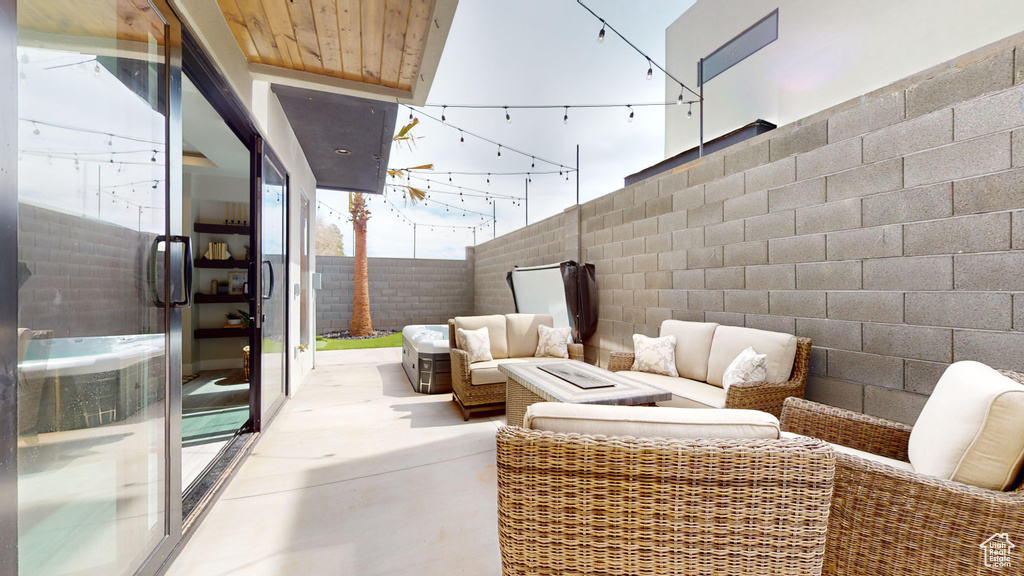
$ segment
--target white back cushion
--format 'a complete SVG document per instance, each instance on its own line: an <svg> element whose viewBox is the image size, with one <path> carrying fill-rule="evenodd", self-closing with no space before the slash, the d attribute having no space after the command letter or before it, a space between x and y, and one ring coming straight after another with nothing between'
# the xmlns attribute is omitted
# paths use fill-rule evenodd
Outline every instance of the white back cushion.
<svg viewBox="0 0 1024 576"><path fill-rule="evenodd" d="M708 369L708 360L713 336L718 323L691 322L675 320L664 320L661 326L659 335L663 337L674 335L676 339L676 346L675 359L678 375L683 377L701 381L706 381Z"/></svg>
<svg viewBox="0 0 1024 576"><path fill-rule="evenodd" d="M539 343L538 329L540 325L553 327L553 317L549 314L506 314L507 325L508 358L533 357Z"/></svg>
<svg viewBox="0 0 1024 576"><path fill-rule="evenodd" d="M485 327L488 329L491 348L491 355L493 359L503 359L509 357L508 352L506 332L506 320L504 315L486 315L480 316L457 317L454 319L456 329L461 328L467 330L474 330Z"/></svg>
<svg viewBox="0 0 1024 576"><path fill-rule="evenodd" d="M613 436L626 436L650 438L725 438L778 439L780 435L779 421L770 414L754 410L672 408L555 403L541 402L528 407L523 424L525 428L555 432Z"/></svg>
<svg viewBox="0 0 1024 576"><path fill-rule="evenodd" d="M909 461L918 472L993 490L1005 490L1011 487L1016 479L1024 459L1024 386L1002 375L986 365L971 361L962 361L950 365L940 379L922 411L911 433L908 448Z"/></svg>
<svg viewBox="0 0 1024 576"><path fill-rule="evenodd" d="M723 376L729 365L746 347L752 347L757 354L766 354L766 382L784 382L790 377L796 352L797 338L793 335L741 327L725 326L717 326L713 337L708 362L707 383L722 387Z"/></svg>

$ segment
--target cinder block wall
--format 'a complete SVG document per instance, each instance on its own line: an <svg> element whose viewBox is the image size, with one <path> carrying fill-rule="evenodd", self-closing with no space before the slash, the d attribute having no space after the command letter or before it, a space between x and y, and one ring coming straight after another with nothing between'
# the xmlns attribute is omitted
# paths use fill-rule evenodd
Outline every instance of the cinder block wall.
<svg viewBox="0 0 1024 576"><path fill-rule="evenodd" d="M398 330L409 324L447 324L448 319L458 315L472 315L473 301L471 263L463 260L406 259L393 258L368 258L371 315L374 328ZM322 289L316 292L316 330L318 334L349 330L353 293L354 258L317 256L316 271L322 274Z"/></svg>
<svg viewBox="0 0 1024 576"><path fill-rule="evenodd" d="M1024 370L1024 38L1021 34L684 166L669 174L634 185L582 205L584 260L597 264L601 317L598 333L587 342L587 359L605 365L610 351L632 349L632 333L655 335L666 318L713 322L787 332L812 338L814 346L807 396L821 402L912 423L948 363L971 358L999 368ZM545 261L538 245L557 247L557 240L533 241L567 222L565 214L476 247L476 313L509 312L511 299L496 288L511 265Z"/></svg>
<svg viewBox="0 0 1024 576"><path fill-rule="evenodd" d="M19 203L19 261L26 263L31 275L19 293L19 326L40 330L53 330L55 338L83 337L152 332L159 323L155 309L144 304L149 299L144 277L149 246L154 236L91 219L57 212L31 205Z"/></svg>

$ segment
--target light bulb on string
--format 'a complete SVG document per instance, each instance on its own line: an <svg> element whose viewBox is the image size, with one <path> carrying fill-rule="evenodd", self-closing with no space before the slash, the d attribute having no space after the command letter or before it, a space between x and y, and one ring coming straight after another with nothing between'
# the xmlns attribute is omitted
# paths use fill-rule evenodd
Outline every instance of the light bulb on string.
<svg viewBox="0 0 1024 576"><path fill-rule="evenodd" d="M499 143L497 153L497 157L500 161L501 157L501 146Z"/></svg>
<svg viewBox="0 0 1024 576"><path fill-rule="evenodd" d="M683 93L681 88L681 91L677 99L676 104L678 105L682 105L684 101Z"/></svg>
<svg viewBox="0 0 1024 576"><path fill-rule="evenodd" d="M631 123L633 121L634 117L634 111L631 106L632 105L627 105L630 111L627 121Z"/></svg>
<svg viewBox="0 0 1024 576"><path fill-rule="evenodd" d="M24 71L25 70L23 70L19 72L19 80L20 80L22 84L27 84L27 77Z"/></svg>
<svg viewBox="0 0 1024 576"><path fill-rule="evenodd" d="M151 161L155 163L157 161L156 158L157 151L154 149L152 154Z"/></svg>
<svg viewBox="0 0 1024 576"><path fill-rule="evenodd" d="M410 122L413 121L414 118L412 110L410 108L409 119Z"/></svg>
<svg viewBox="0 0 1024 576"><path fill-rule="evenodd" d="M688 119L692 117L692 102L691 102L688 110L686 116Z"/></svg>
<svg viewBox="0 0 1024 576"><path fill-rule="evenodd" d="M653 67L650 58L648 58L648 62L649 66L646 76L647 80L651 80L652 79L653 71Z"/></svg>
<svg viewBox="0 0 1024 576"><path fill-rule="evenodd" d="M101 72L99 64L97 63L94 68L94 74L97 78L101 76Z"/></svg>
<svg viewBox="0 0 1024 576"><path fill-rule="evenodd" d="M508 111L508 107L506 105L504 108L506 113L505 116L506 122L509 124L511 124L511 119Z"/></svg>
<svg viewBox="0 0 1024 576"><path fill-rule="evenodd" d="M569 107L567 105L565 108L565 112L563 118L563 124L567 124L568 122L568 111Z"/></svg>
<svg viewBox="0 0 1024 576"><path fill-rule="evenodd" d="M28 55L27 52L23 52L20 58L20 62L23 64L28 64L30 60Z"/></svg>
<svg viewBox="0 0 1024 576"><path fill-rule="evenodd" d="M112 133L108 137L107 143L106 143L108 147L113 147Z"/></svg>
<svg viewBox="0 0 1024 576"><path fill-rule="evenodd" d="M446 124L446 115L445 117L446 104L442 109L441 120L443 124Z"/></svg>
<svg viewBox="0 0 1024 576"><path fill-rule="evenodd" d="M597 42L602 44L605 38L605 24L603 23L600 31L598 37Z"/></svg>
<svg viewBox="0 0 1024 576"><path fill-rule="evenodd" d="M490 182L490 177L489 179L490 173L488 173L487 176L486 182L489 186Z"/></svg>
<svg viewBox="0 0 1024 576"><path fill-rule="evenodd" d="M33 122L33 125L34 129L32 134L37 137L40 136L40 131L36 122Z"/></svg>
<svg viewBox="0 0 1024 576"><path fill-rule="evenodd" d="M460 130L460 145L463 145L465 141L464 138L464 136L462 130Z"/></svg>
<svg viewBox="0 0 1024 576"><path fill-rule="evenodd" d="M536 158L532 157L531 166L531 168L535 168L535 159Z"/></svg>

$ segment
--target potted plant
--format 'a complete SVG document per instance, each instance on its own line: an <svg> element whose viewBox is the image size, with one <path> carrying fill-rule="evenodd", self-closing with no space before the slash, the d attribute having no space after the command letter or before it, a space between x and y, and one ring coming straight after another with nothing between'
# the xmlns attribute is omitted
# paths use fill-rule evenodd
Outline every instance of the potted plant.
<svg viewBox="0 0 1024 576"><path fill-rule="evenodd" d="M247 328L250 326L251 321L251 317L248 311L240 309L236 309L233 313L237 316L242 320L242 325Z"/></svg>
<svg viewBox="0 0 1024 576"><path fill-rule="evenodd" d="M225 316L228 326L242 326L244 322L243 316L239 312L238 310L228 312Z"/></svg>
<svg viewBox="0 0 1024 576"><path fill-rule="evenodd" d="M229 282L226 280L218 280L217 283L218 287L217 294L229 294Z"/></svg>

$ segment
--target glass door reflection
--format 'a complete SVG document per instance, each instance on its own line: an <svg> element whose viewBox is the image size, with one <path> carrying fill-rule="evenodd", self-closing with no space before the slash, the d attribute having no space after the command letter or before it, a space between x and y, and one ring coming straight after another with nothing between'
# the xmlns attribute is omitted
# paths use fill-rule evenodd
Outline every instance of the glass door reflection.
<svg viewBox="0 0 1024 576"><path fill-rule="evenodd" d="M286 393L287 361L287 309L288 289L286 261L287 245L286 220L288 195L287 178L270 156L264 152L262 159L262 183L260 193L260 213L261 253L259 257L259 269L261 289L260 299L262 316L260 324L261 366L261 407L260 412L261 422L265 424L281 404Z"/></svg>

